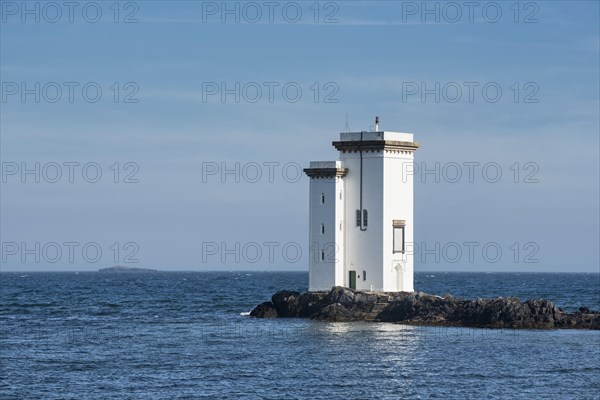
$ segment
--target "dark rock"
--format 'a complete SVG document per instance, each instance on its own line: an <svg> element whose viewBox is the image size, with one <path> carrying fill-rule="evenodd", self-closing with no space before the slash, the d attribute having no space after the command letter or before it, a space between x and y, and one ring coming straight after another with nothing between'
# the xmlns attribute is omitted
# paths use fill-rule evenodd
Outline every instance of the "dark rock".
<svg viewBox="0 0 600 400"><path fill-rule="evenodd" d="M301 293L297 292L284 290L280 291L273 295L271 300L273 304L277 310L279 317L306 317L298 312L299 310L298 299Z"/></svg>
<svg viewBox="0 0 600 400"><path fill-rule="evenodd" d="M313 316L313 319L324 321L335 322L347 322L356 320L356 316L348 308L343 305L339 303L334 303L326 306L319 312Z"/></svg>
<svg viewBox="0 0 600 400"><path fill-rule="evenodd" d="M435 323L437 325L452 325L456 317L455 315L464 302L459 300L451 300L423 293L409 293L403 292L398 294L386 309L382 311L379 318L381 321L396 322L403 322L421 324Z"/></svg>
<svg viewBox="0 0 600 400"><path fill-rule="evenodd" d="M344 310L337 306L331 309L340 313L339 319L334 316L334 320L361 320L366 318L372 310L378 298L376 294L368 294L344 287L335 287L321 300L321 306L338 305L344 308ZM324 309L319 310L319 319L323 319L322 312L323 314ZM350 314L347 315L345 310Z"/></svg>
<svg viewBox="0 0 600 400"><path fill-rule="evenodd" d="M277 309L275 307L272 302L268 301L269 302L264 302L260 304L251 311L250 316L258 318L276 318L278 315Z"/></svg>
<svg viewBox="0 0 600 400"><path fill-rule="evenodd" d="M328 292L311 292L303 294L291 291L280 291L272 296L272 301L260 304L251 312L250 316L262 318L285 317L312 318L317 320L338 322L363 320L439 326L459 326L501 328L534 329L571 328L578 329L600 329L600 311L591 311L586 307L581 307L576 313L566 313L547 300L536 299L522 302L516 297L504 298L468 300L455 298L449 294L442 297L419 292L411 293L404 292L392 293L367 293L341 287L334 287Z"/></svg>
<svg viewBox="0 0 600 400"><path fill-rule="evenodd" d="M318 312L321 308L321 302L326 293L322 292L310 292L302 294L298 292L288 291L284 290L276 293L272 297L272 302L277 310L279 317L298 317L307 318Z"/></svg>
<svg viewBox="0 0 600 400"><path fill-rule="evenodd" d="M588 312L577 311L577 312L571 314L569 313L563 313L558 316L557 323L557 327L562 328L589 329L600 330L600 311L591 311L586 307L581 307L580 309L588 310Z"/></svg>

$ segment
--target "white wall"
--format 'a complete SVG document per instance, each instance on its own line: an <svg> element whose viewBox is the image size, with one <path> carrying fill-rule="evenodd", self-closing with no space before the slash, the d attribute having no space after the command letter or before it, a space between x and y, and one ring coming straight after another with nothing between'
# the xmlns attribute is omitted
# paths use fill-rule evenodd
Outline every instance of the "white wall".
<svg viewBox="0 0 600 400"><path fill-rule="evenodd" d="M405 244L413 242L414 223L413 216L413 176L409 173L403 173L403 167L406 172L408 166L413 164L413 154L386 152L383 160L384 168L384 200L383 261L384 291L413 291L413 255L406 253L393 253L393 220L405 220ZM401 265L401 270L397 271L394 266Z"/></svg>
<svg viewBox="0 0 600 400"><path fill-rule="evenodd" d="M343 212L343 201L339 199L341 192L343 200L344 183L342 178L310 178L309 209L309 291L316 291L329 290L334 286L343 284L343 257L344 251L343 232L340 228ZM315 165L311 162L311 167L324 167ZM325 259L320 258L323 250ZM322 224L326 230L322 234ZM323 204L322 200L322 194L325 200Z"/></svg>
<svg viewBox="0 0 600 400"><path fill-rule="evenodd" d="M414 226L413 215L413 178L406 168L413 162L413 154L409 152L395 151L381 151L377 152L363 152L363 208L368 211L369 220L366 232L361 230L356 225L356 210L360 208L360 152L340 152L340 159L349 172L345 178L346 200L345 218L347 225L345 240L346 258L344 277L344 287L349 285L348 271L355 270L357 274L357 289L362 290L389 291L413 291L413 257L405 253L393 253L393 220L405 220L405 243L412 243ZM413 142L413 134L393 132L365 132L362 140L388 140ZM360 140L360 133L341 133L340 140ZM367 271L367 279L363 279L363 271ZM395 269L397 264L401 265L400 272Z"/></svg>
<svg viewBox="0 0 600 400"><path fill-rule="evenodd" d="M344 278L344 286L349 286L349 271L354 270L357 275L357 290L382 290L383 284L382 265L383 261L381 244L383 240L382 220L383 216L383 193L381 189L383 184L382 163L381 154L363 152L363 209L368 210L368 224L366 231L362 231L356 225L356 210L360 208L360 153L342 153L340 157L344 165L349 171L345 178L346 198L346 207L345 218L347 226L346 231L346 260ZM364 280L363 270L367 272L367 279Z"/></svg>

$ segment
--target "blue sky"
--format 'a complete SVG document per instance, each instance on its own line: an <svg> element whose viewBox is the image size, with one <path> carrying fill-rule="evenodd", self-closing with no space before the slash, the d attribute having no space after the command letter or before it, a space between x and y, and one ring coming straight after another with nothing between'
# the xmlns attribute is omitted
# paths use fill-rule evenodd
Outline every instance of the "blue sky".
<svg viewBox="0 0 600 400"><path fill-rule="evenodd" d="M140 260L130 265L178 270L235 269L306 270L308 263L308 179L295 173L312 160L333 160L338 157L331 143L348 123L351 130L368 130L377 114L383 129L414 133L421 146L415 157L420 169L439 170L439 183L434 173L415 175L415 243L434 251L416 255L415 270L596 272L599 263L599 3L594 1L480 2L470 11L463 3L423 2L320 2L315 16L315 2L275 2L271 20L264 2L246 3L227 2L228 15L221 2L179 1L120 2L117 16L113 2L80 2L71 15L59 2L61 17L41 2L36 23L36 2L28 2L29 15L19 2L3 2L0 41L2 94L0 127L3 176L1 199L2 270L88 270ZM29 173L21 183L21 169L34 167L40 165L40 183ZM55 163L61 166L62 178L52 184ZM90 175L99 168L103 175L96 183ZM68 164L74 167L73 183L67 179ZM220 172L240 166L237 176ZM101 256L83 254L83 249L102 252ZM463 176L453 183L457 164ZM473 183L467 178L470 164L474 170ZM88 174L83 178L80 168L88 163ZM503 173L496 183L491 172ZM73 243L72 261L66 243ZM94 102L97 87L103 94Z"/></svg>

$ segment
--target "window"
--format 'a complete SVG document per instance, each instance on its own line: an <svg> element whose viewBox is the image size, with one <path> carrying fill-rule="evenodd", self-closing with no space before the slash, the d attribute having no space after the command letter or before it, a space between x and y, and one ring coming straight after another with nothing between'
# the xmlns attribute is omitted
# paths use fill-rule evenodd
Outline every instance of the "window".
<svg viewBox="0 0 600 400"><path fill-rule="evenodd" d="M340 191L339 195L339 199L342 200L342 192Z"/></svg>
<svg viewBox="0 0 600 400"><path fill-rule="evenodd" d="M321 260L324 261L325 255L324 250L322 250L321 253Z"/></svg>
<svg viewBox="0 0 600 400"><path fill-rule="evenodd" d="M325 202L325 196L323 192L321 195L321 203L324 204Z"/></svg>
<svg viewBox="0 0 600 400"><path fill-rule="evenodd" d="M366 281L367 275L367 274L366 270L363 270L363 281Z"/></svg>
<svg viewBox="0 0 600 400"><path fill-rule="evenodd" d="M357 227L366 228L368 224L368 213L366 209L362 209L362 216L361 214L361 210L356 210L356 225Z"/></svg>
<svg viewBox="0 0 600 400"><path fill-rule="evenodd" d="M405 253L405 220L393 220L393 253Z"/></svg>
<svg viewBox="0 0 600 400"><path fill-rule="evenodd" d="M325 228L324 224L321 224L321 234L323 235L325 232Z"/></svg>

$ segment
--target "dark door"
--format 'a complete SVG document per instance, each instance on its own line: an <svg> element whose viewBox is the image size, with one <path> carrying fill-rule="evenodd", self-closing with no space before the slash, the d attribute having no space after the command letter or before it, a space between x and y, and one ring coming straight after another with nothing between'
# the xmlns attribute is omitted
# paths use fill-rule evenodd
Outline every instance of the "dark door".
<svg viewBox="0 0 600 400"><path fill-rule="evenodd" d="M356 271L349 271L349 287L352 289L356 289Z"/></svg>

